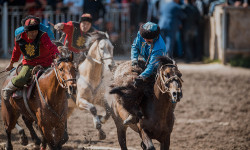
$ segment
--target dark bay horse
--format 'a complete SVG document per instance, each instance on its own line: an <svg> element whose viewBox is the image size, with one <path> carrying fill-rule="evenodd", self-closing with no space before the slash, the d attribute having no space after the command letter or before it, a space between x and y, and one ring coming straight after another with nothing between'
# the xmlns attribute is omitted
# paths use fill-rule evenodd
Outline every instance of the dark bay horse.
<svg viewBox="0 0 250 150"><path fill-rule="evenodd" d="M174 122L173 105L177 102L182 98L182 83L181 74L176 65L175 62L167 57L161 57L158 59L160 62L155 80L154 85L152 84L151 88L152 94L139 94L140 96L143 95L140 104L140 108L144 116L143 118L139 120L139 123L130 125L128 126L137 132L138 132L142 140L141 145L143 149L155 149L151 139L155 139L160 142L161 150L168 150L170 145L170 136L173 128ZM114 80L122 86L117 86L110 91L111 94L116 94L116 98L112 105L112 110L114 111L112 116L115 122L117 129L118 139L120 146L122 150L127 150L126 141L126 132L127 126L123 125L123 121L127 118L128 112L124 108L121 101L126 101L126 99L130 99L132 101L137 101L138 96L136 96L138 91L128 84L134 78L139 74L129 73L123 70L127 69L130 70L131 66L130 62L126 62L127 63L119 65L116 71ZM124 79L129 77L131 80Z"/></svg>
<svg viewBox="0 0 250 150"><path fill-rule="evenodd" d="M32 122L36 121L37 125L41 132L42 136L42 145L41 149L46 148L47 143L51 149L61 149L62 145L62 138L64 134L65 124L67 117L68 105L65 88L69 94L74 94L76 89L76 73L72 61L73 58L71 54L71 57L65 58L57 58L54 63L52 67L46 70L36 82L36 87L33 91L33 94L27 102L30 110L30 112L26 109L25 104L23 99L16 100L11 97L9 101L2 101L2 116L4 123L7 136L7 140L6 149L10 150L13 149L11 142L11 130L15 127L17 120L21 113L24 118L24 122L28 129L33 132ZM4 87L16 73L12 72L11 76L8 77L4 83ZM31 133L32 139L37 138L32 134Z"/></svg>

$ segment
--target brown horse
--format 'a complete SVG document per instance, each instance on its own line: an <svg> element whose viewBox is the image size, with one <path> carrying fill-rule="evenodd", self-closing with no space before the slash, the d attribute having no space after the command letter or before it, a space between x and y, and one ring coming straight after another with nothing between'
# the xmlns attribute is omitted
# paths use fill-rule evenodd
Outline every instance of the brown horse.
<svg viewBox="0 0 250 150"><path fill-rule="evenodd" d="M32 126L32 122L36 121L42 135L42 148L46 148L47 143L51 149L61 149L62 145L62 138L65 130L65 124L67 117L68 105L65 88L70 95L74 94L76 89L76 74L75 69L72 62L72 56L67 58L57 58L54 63L53 67L50 68L44 72L38 80L36 80L36 87L33 91L33 94L28 101L29 109L30 110L26 109L24 101L21 99L17 100L11 97L9 101L2 101L2 117L4 122L5 128L7 135L7 140L6 149L10 150L13 149L11 142L11 130L15 127L17 120L21 113L23 117L24 115L26 125L30 131L34 131ZM4 87L16 73L14 72L7 78L4 84Z"/></svg>
<svg viewBox="0 0 250 150"><path fill-rule="evenodd" d="M143 149L155 149L151 139L155 139L160 142L161 146L161 150L168 150L170 143L170 136L173 128L174 122L173 105L181 99L182 95L182 84L181 74L178 69L174 61L166 57L159 58L160 63L155 80L155 82L151 83L151 92L145 92L145 87L141 88L142 90L136 88L130 85L134 79L138 74L132 72L124 71L124 69L133 70L129 61L124 64L119 65L115 73L115 82L123 86L113 88L110 92L112 94L116 94L116 100L112 104L112 108L113 112L112 116L115 122L117 129L118 139L120 146L122 150L127 150L126 141L126 132L127 126L123 125L123 121L127 118L128 114L127 110L124 109L124 105L122 103L126 101L129 103L130 102L138 101L138 99L142 99L139 106L144 116L143 118L139 120L139 123L128 126L141 135L142 141L141 145ZM125 78L130 78L128 80Z"/></svg>

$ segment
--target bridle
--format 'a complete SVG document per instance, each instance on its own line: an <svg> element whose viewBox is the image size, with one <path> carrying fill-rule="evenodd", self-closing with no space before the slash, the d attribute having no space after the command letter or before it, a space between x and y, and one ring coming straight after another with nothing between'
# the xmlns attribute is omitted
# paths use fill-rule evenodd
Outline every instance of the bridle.
<svg viewBox="0 0 250 150"><path fill-rule="evenodd" d="M69 80L70 81L76 82L76 78L73 78L65 80L63 79L60 73L59 74L55 66L57 66L61 63L54 65L53 68L54 71L59 84L60 84L61 87L67 89L68 88L66 84Z"/></svg>
<svg viewBox="0 0 250 150"><path fill-rule="evenodd" d="M168 66L173 66L177 68L177 66L173 64L164 64L166 65L162 65L159 70L159 74L157 74L156 79L159 75L160 79L160 83L165 86L163 86L161 86L166 88L164 89L163 89L156 83L159 90L163 93L168 93L166 92L170 93L170 92L169 88L164 85L168 84L170 81L175 80L179 81L182 86L182 84L183 80L177 75L175 73L175 75L170 77L166 80L161 76L163 76L163 72L161 71L163 71L163 67Z"/></svg>
<svg viewBox="0 0 250 150"><path fill-rule="evenodd" d="M113 60L113 57L112 56L104 58L104 56L102 56L100 51L99 48L99 42L100 42L99 40L97 48L99 56L100 56L100 60L98 60L94 58L87 54L85 53L87 52L84 53L85 57L99 64L104 64L104 60L111 59Z"/></svg>

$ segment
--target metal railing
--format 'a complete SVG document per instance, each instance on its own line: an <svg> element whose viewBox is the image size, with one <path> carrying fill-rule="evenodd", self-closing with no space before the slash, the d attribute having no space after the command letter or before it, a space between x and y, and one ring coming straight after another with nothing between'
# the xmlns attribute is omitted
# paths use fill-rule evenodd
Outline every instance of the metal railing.
<svg viewBox="0 0 250 150"><path fill-rule="evenodd" d="M11 54L7 54L12 50L14 46L15 30L16 29L21 26L21 20L28 14L20 7L15 6L9 7L0 6L0 16L1 24L0 22L1 31L1 35L0 40L3 41L3 39L8 39L4 42L7 42L7 46L5 45L6 43L2 42L0 45L0 51L1 57L9 57L10 55ZM126 49L130 47L132 39L131 40L130 25L130 15L129 8L128 6L116 5L109 5L104 18L104 22L109 22L113 23L114 28L113 30L118 33L119 37L120 43L124 49ZM50 22L55 24L61 22L75 21L79 21L79 18L81 14L81 12L80 11L77 15L65 12L58 14L57 14L49 9L46 10L41 12L40 18L42 23L46 25ZM61 33L55 31L51 25L51 28L54 33L56 40L60 39L61 35ZM106 26L103 24L101 26L102 31L105 31L104 27ZM3 18L7 18L7 22L3 22ZM6 11L4 14L4 9L8 10L6 15Z"/></svg>

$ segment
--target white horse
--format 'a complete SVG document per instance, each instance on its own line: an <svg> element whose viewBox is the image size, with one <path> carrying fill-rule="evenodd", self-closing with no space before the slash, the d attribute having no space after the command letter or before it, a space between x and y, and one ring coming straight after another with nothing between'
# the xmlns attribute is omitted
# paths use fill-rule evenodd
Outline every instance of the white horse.
<svg viewBox="0 0 250 150"><path fill-rule="evenodd" d="M99 131L99 139L102 140L106 138L106 134L104 132L101 128L101 124L106 122L110 115L109 110L109 106L105 97L106 90L108 85L107 84L111 79L112 75L113 76L111 71L115 64L113 58L113 46L110 41L108 35L105 33L99 32L96 34L92 35L90 39L87 40L87 47L90 47L87 54L84 53L86 58L81 64L80 63L78 68L79 74L77 81L77 94L76 103L69 103L69 116L75 107L81 109L88 110L93 116L93 120L95 128ZM105 116L98 115L96 109L95 104L99 105L105 108L106 112Z"/></svg>

